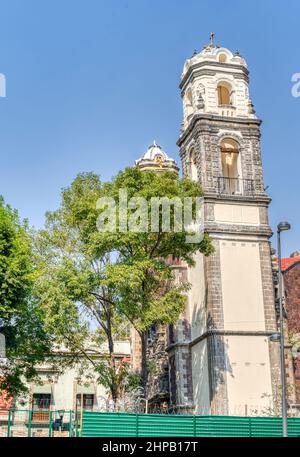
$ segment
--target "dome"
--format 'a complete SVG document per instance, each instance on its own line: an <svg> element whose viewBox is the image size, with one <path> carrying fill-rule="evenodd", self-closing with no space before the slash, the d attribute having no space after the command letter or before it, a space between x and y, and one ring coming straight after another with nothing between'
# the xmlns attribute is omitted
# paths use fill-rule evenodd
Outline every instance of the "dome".
<svg viewBox="0 0 300 457"><path fill-rule="evenodd" d="M204 61L208 65L216 63L221 64L228 64L235 65L243 67L247 69L247 64L244 58L240 55L237 50L234 55L229 49L211 43L208 45L204 46L200 52L195 51L191 58L186 60L183 70L182 77L186 74L190 67L196 67L198 64L203 65Z"/></svg>
<svg viewBox="0 0 300 457"><path fill-rule="evenodd" d="M153 144L150 145L147 150L144 154L143 159L148 160L156 160L154 159L158 156L160 156L165 160L170 160L168 156L165 151L162 150L161 146L157 144L155 140L154 139Z"/></svg>
<svg viewBox="0 0 300 457"><path fill-rule="evenodd" d="M149 170L162 171L174 171L178 172L178 168L177 164L175 160L169 157L165 151L163 151L162 147L154 141L148 148L144 154L141 158L135 161L135 165L141 169L145 170L145 169Z"/></svg>

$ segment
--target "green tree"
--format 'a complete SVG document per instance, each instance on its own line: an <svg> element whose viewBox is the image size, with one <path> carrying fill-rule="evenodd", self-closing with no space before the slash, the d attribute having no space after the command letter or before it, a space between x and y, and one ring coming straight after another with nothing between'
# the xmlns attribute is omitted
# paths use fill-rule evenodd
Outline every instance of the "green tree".
<svg viewBox="0 0 300 457"><path fill-rule="evenodd" d="M97 381L110 389L113 400L117 400L121 382L126 383L125 371L128 372L128 364L122 364L122 371L115 353L114 340L121 337L124 326L124 319L118 311L113 290L104 281L106 267L110 260L109 250L105 249L95 252L93 241L98 213L96 207L96 203L102 192L102 185L98 176L91 173L79 174L69 188L63 189L60 209L46 215L46 227L38 233L36 240L36 248L38 267L38 274L36 282L36 290L40 305L45 314L45 326L48 332L55 336L57 346L65 345L73 356L65 360L64 366L70 363L80 363L81 367L89 365L98 376ZM108 354L103 353L104 344L108 349Z"/></svg>
<svg viewBox="0 0 300 457"><path fill-rule="evenodd" d="M172 198L197 197L201 195L201 190L197 184L186 179L180 180L175 173L144 173L136 168L129 168L117 175L112 181L102 184L98 176L92 173L79 174L70 187L63 190L60 208L56 211L47 215L46 229L39 233L37 245L39 254L39 278L37 282L41 306L45 310L47 330L54 332L67 344L73 352L84 354L87 342L91 337L91 332L87 322L92 319L97 327L93 333L93 338L100 350L101 344L106 340L109 351L107 359L100 363L93 360L94 368L98 373L100 382L109 387L113 398L117 398L120 377L114 350L114 341L117 333L124 321L133 325L142 339L142 367L141 374L142 384L146 392L148 374L147 355L147 333L153 323L174 323L184 307L187 284L174 282L170 256L178 257L193 266L193 254L199 250L208 256L212 251L212 246L207 236L197 243L186 243L187 230L177 232L172 221L169 232L163 232L161 210L159 218L159 226L157 232L125 231L119 230L118 223L122 222L117 211L117 231L99 231L99 219L105 211L105 207L97 209L97 202L100 197L114 200L118 210L119 202L119 190L126 189L128 199L135 197L144 197L148 203L152 197L165 197ZM136 209L132 207L125 210L128 218L135 217L139 219ZM146 211L150 222L150 207L147 206ZM129 378L121 376L123 381Z"/></svg>
<svg viewBox="0 0 300 457"><path fill-rule="evenodd" d="M117 300L118 309L125 315L140 335L142 351L142 360L141 379L145 394L147 398L147 384L149 368L147 360L147 352L148 332L151 326L156 323L169 324L175 323L184 308L186 299L185 291L190 287L188 283L179 282L175 280L171 263L172 258L179 258L190 265L194 265L193 255L199 251L206 255L210 255L213 251L212 245L207 235L197 242L187 244L186 239L189 231L183 226L180 232L176 230L175 206L171 206L171 217L169 231L164 231L161 206L159 213L159 223L155 231L151 231L151 205L148 204L146 212L147 230L135 231L95 232L92 241L92 248L94 252L107 250L115 253L115 262L109 264L106 268L104 282L112 289ZM187 179L180 180L175 173L169 172L164 173L142 172L136 168L129 168L122 172L111 182L104 185L102 195L113 198L117 203L117 210L120 206L119 196L121 189L126 189L128 200L137 197L144 197L149 204L152 198L157 198L179 199L182 203L186 197L193 197L193 216L196 217L196 210L195 199L203 194L198 184ZM144 219L145 213L137 211L133 204L133 209L127 208L127 220L139 213L140 219Z"/></svg>
<svg viewBox="0 0 300 457"><path fill-rule="evenodd" d="M10 395L15 395L26 389L23 380L32 380L36 374L35 365L42 360L49 351L49 339L45 333L43 328L41 311L33 298L33 287L35 271L33 259L31 237L26 223L20 222L17 211L5 205L2 198L0 198L0 332L5 336L7 363L1 367L0 388L6 390Z"/></svg>

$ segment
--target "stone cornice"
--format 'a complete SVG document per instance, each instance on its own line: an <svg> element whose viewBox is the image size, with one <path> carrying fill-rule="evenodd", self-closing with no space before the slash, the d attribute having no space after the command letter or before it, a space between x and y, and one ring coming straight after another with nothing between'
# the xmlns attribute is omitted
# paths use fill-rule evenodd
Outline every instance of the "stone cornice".
<svg viewBox="0 0 300 457"><path fill-rule="evenodd" d="M177 141L177 145L180 147L187 137L193 130L196 123L202 121L203 127L208 129L209 133L215 125L219 123L221 124L220 128L232 128L232 124L236 124L240 127L252 127L259 128L262 122L260 119L253 118L231 117L217 115L213 114L208 114L203 113L199 114L195 114L192 118L190 123L186 129L182 134Z"/></svg>
<svg viewBox="0 0 300 457"><path fill-rule="evenodd" d="M236 202L238 205L242 202L257 204L261 204L261 206L266 206L271 202L271 198L267 194L263 194L251 196L237 195L222 195L216 192L212 192L204 191L204 197L205 203L232 203Z"/></svg>
<svg viewBox="0 0 300 457"><path fill-rule="evenodd" d="M205 222L204 231L210 234L210 235L214 233L217 234L228 234L253 236L263 236L269 238L274 234L269 226L247 226L239 224L224 224L213 222Z"/></svg>
<svg viewBox="0 0 300 457"><path fill-rule="evenodd" d="M190 346L190 342L175 342L177 343L173 343L169 345L166 349L167 352L169 352L177 348Z"/></svg>
<svg viewBox="0 0 300 457"><path fill-rule="evenodd" d="M190 348L202 341L208 338L216 336L265 336L269 337L270 336L278 330L274 329L273 331L252 331L224 330L219 330L215 329L217 330L208 330L198 337L192 340L189 344Z"/></svg>
<svg viewBox="0 0 300 457"><path fill-rule="evenodd" d="M199 62L194 64L190 66L180 82L179 87L182 90L185 85L193 74L199 75L199 70L202 69L203 74L210 74L215 71L206 67L214 67L216 68L215 72L220 72L228 74L227 72L222 69L226 68L230 70L237 70L237 72L232 73L235 77L239 77L244 79L249 83L249 72L246 67L239 65L227 63L223 63L207 61L202 61L204 62Z"/></svg>

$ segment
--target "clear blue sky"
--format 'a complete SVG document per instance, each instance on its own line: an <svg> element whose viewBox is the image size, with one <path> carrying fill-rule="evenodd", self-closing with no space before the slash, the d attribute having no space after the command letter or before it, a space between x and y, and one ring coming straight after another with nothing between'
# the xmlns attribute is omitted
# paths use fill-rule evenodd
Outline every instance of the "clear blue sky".
<svg viewBox="0 0 300 457"><path fill-rule="evenodd" d="M238 49L248 62L251 80L250 90L258 115L263 119L262 142L265 182L273 199L270 211L270 219L273 230L278 221L288 219L294 229L284 237L285 255L300 247L299 179L300 171L300 147L299 130L300 98L291 97L291 75L300 71L300 2L296 0L285 2L266 0L254 1L226 0L42 0L3 0L0 6L0 73L4 73L7 79L7 98L0 98L0 194L36 227L42 227L46 210L53 210L58 206L60 189L69 184L79 171L96 171L105 180L138 158L153 139L157 140L169 154L178 159L177 141L182 115L181 99L178 88L179 78L185 59L208 42L210 31L214 31L217 43L234 51Z"/></svg>

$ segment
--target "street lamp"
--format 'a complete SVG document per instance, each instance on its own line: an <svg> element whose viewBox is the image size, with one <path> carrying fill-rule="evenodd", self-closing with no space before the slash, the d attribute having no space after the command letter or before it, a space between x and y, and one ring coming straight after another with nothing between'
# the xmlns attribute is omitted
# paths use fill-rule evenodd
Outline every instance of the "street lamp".
<svg viewBox="0 0 300 457"><path fill-rule="evenodd" d="M277 332L270 335L270 341L273 342L280 342L280 340L281 336L279 332Z"/></svg>
<svg viewBox="0 0 300 457"><path fill-rule="evenodd" d="M278 278L279 282L278 287L279 300L280 320L280 358L281 366L282 406L282 423L283 437L288 437L287 414L286 384L285 365L284 339L284 330L283 307L283 303L282 296L283 292L282 281L281 256L281 232L290 230L291 226L288 222L280 222L277 227L277 238L278 260Z"/></svg>

